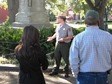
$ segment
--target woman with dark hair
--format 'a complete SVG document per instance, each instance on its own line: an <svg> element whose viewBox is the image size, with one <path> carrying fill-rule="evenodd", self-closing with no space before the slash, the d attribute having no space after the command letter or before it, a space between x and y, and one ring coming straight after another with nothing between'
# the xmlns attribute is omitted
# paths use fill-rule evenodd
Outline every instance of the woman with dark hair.
<svg viewBox="0 0 112 84"><path fill-rule="evenodd" d="M42 72L42 70L46 70L48 67L48 62L46 56L42 53L39 42L39 32L35 27L31 26L26 26L24 29L23 35L20 43L15 49L15 51L16 57L20 64L19 82L19 84L45 84L45 82Z"/></svg>

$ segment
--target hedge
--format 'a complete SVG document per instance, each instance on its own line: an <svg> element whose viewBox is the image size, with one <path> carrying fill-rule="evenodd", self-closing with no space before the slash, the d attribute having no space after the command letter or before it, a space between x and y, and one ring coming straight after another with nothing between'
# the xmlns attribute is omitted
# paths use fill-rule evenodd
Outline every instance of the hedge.
<svg viewBox="0 0 112 84"><path fill-rule="evenodd" d="M5 25L0 26L0 54L2 55L3 54L7 54L15 52L14 51L14 49L18 43L22 35L23 31L22 29L14 29L10 24L6 23ZM40 28L39 32L40 30L40 44L42 48L43 53L45 53L46 54L51 52L54 51L55 41L53 42L48 42L46 41L48 36L54 35L53 34L55 30L55 28L53 27L49 28ZM76 35L81 32L84 31L84 28L81 28L77 29L73 29L74 36L75 35ZM112 33L112 29L109 29L109 32Z"/></svg>

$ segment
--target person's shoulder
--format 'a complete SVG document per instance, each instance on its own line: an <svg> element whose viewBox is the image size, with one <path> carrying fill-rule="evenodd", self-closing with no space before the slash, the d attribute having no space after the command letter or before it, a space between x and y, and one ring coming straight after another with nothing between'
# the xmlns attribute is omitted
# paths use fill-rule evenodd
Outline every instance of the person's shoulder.
<svg viewBox="0 0 112 84"><path fill-rule="evenodd" d="M67 28L71 28L71 26L69 26L66 22L65 27Z"/></svg>
<svg viewBox="0 0 112 84"><path fill-rule="evenodd" d="M76 35L76 37L80 37L84 35L85 33L85 31L82 31L82 32Z"/></svg>
<svg viewBox="0 0 112 84"><path fill-rule="evenodd" d="M82 39L85 34L84 35L85 31L84 31L80 33L75 36L72 42L73 43L78 42L76 43L81 43Z"/></svg>
<svg viewBox="0 0 112 84"><path fill-rule="evenodd" d="M112 34L107 31L102 30L100 29L101 32L105 35L112 36Z"/></svg>
<svg viewBox="0 0 112 84"><path fill-rule="evenodd" d="M101 30L103 36L107 38L105 39L107 39L112 41L112 34L107 31Z"/></svg>
<svg viewBox="0 0 112 84"><path fill-rule="evenodd" d="M85 31L84 31L80 33L75 36L75 39L80 39L85 35Z"/></svg>

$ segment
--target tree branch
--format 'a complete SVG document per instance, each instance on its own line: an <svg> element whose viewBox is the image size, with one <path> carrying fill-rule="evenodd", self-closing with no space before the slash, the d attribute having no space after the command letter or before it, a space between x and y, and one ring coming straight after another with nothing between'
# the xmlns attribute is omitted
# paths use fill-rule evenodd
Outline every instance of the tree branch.
<svg viewBox="0 0 112 84"><path fill-rule="evenodd" d="M105 6L106 6L108 0L102 0L100 5L99 6L100 9L101 7L100 12L101 12L105 10Z"/></svg>
<svg viewBox="0 0 112 84"><path fill-rule="evenodd" d="M91 9L94 9L95 7L91 0L85 0Z"/></svg>
<svg viewBox="0 0 112 84"><path fill-rule="evenodd" d="M97 6L101 3L99 2L103 2L99 0L95 0L95 6Z"/></svg>
<svg viewBox="0 0 112 84"><path fill-rule="evenodd" d="M99 4L100 5L102 1L98 0L95 0L95 7L98 8L99 8Z"/></svg>

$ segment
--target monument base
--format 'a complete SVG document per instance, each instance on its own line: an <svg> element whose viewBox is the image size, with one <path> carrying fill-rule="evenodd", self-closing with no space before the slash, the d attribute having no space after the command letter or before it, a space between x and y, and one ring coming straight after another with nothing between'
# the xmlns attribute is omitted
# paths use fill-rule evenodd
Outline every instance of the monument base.
<svg viewBox="0 0 112 84"><path fill-rule="evenodd" d="M22 28L26 26L32 25L37 28L39 29L43 28L47 28L51 27L51 24L47 23L49 24L36 24L32 23L28 24L18 23L20 22L15 22L11 25L14 25L12 26L16 28L17 27L22 27Z"/></svg>

